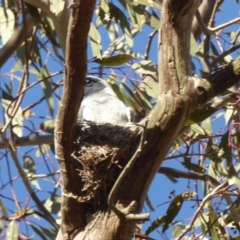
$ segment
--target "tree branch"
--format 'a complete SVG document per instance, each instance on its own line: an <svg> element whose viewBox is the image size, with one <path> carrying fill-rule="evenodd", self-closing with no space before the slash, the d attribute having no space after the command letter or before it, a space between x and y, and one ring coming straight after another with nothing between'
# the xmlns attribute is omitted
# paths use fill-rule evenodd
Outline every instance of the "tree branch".
<svg viewBox="0 0 240 240"><path fill-rule="evenodd" d="M193 77L196 87L201 90L201 95L198 100L199 107L200 106L201 106L205 103L221 93L235 84L240 81L240 58L238 58L226 66L223 66L221 70L212 74L208 78L204 79Z"/></svg>
<svg viewBox="0 0 240 240"><path fill-rule="evenodd" d="M219 195L221 194L229 188L229 186L227 182L224 182L224 183L220 185L217 187L204 198L198 208L195 212L193 217L192 217L191 221L187 227L184 230L177 239L180 240L183 238L186 233L190 231L197 217L200 213L202 209L205 205L207 201L208 201L214 197Z"/></svg>
<svg viewBox="0 0 240 240"><path fill-rule="evenodd" d="M28 136L22 137L17 137L13 139L15 147L16 146L25 146L36 145L49 144L53 144L54 142L53 135L39 136L41 135L32 135ZM6 141L0 141L0 149L3 149L8 147L8 143L7 145Z"/></svg>
<svg viewBox="0 0 240 240"><path fill-rule="evenodd" d="M5 63L13 54L21 45L24 42L25 38L25 33L29 33L32 29L34 25L33 21L31 16L27 16L26 18L26 22L25 26L22 22L14 31L13 34L9 40L7 42L1 49L0 52L0 69Z"/></svg>
<svg viewBox="0 0 240 240"><path fill-rule="evenodd" d="M187 172L176 169L171 168L167 167L160 167L158 173L161 173L165 175L174 177L175 178L183 178L196 180L200 180L205 182L209 182L212 186L216 186L215 187L219 185L219 182L215 179L209 175L201 173L193 172Z"/></svg>
<svg viewBox="0 0 240 240"><path fill-rule="evenodd" d="M201 4L198 9L201 20L200 25L202 21L206 26L207 26L212 15L213 10L215 5L216 0L203 0ZM192 25L192 31L195 39L198 41L202 32L202 28L200 27L199 22L197 18L198 17L194 17L194 19Z"/></svg>
<svg viewBox="0 0 240 240"><path fill-rule="evenodd" d="M9 149L10 154L16 167L21 178L25 187L29 194L32 198L36 205L39 210L40 211L45 215L45 219L56 229L54 230L58 230L59 227L55 220L51 214L45 207L36 194L32 188L28 178L25 173L21 166L17 157L16 152L14 149L14 145L10 144L9 141L5 140L6 142L6 144ZM2 138L4 138L3 134L2 133Z"/></svg>
<svg viewBox="0 0 240 240"><path fill-rule="evenodd" d="M87 42L89 29L95 5L95 0L82 1L76 0L73 5L72 14L69 24L67 37L66 54L66 65L63 94L56 121L55 132L55 142L56 156L59 161L60 168L63 184L62 191L65 193L72 193L75 195L80 195L81 183L75 166L76 162L71 156L73 152L74 128L83 93L87 67ZM84 210L80 203L79 203L74 199L63 196L62 205L62 220L61 231L64 239L71 239L75 233L75 231L79 231L85 227Z"/></svg>

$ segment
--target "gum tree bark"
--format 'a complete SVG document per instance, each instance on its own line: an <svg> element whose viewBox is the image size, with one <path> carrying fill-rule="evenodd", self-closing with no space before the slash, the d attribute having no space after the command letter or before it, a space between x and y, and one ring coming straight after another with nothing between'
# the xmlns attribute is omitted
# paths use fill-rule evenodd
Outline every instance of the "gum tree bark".
<svg viewBox="0 0 240 240"><path fill-rule="evenodd" d="M83 92L83 88L86 72L86 52L87 36L95 3L95 1L85 1L75 0L73 6L72 18L69 27L66 56L66 72L64 82L64 91L56 123L55 136L56 155L59 161L63 184L62 217L61 230L57 239L94 240L98 239L103 240L122 240L131 239L135 224L139 219L147 217L139 214L141 210L150 185L173 142L181 130L185 122L197 107L240 80L240 59L236 60L224 69L206 79L192 77L189 50L191 28L194 15L200 3L200 0L164 0L161 17L161 28L159 32L159 43L158 47L159 55L159 85L160 93L155 108L145 122L142 133L142 140L136 152L123 170L112 189L109 196L105 201L100 211L96 211L92 220L88 223L86 219L86 203L78 202L77 198L71 196L81 196L81 184L75 164L71 156L73 149L73 140L74 124Z"/></svg>
<svg viewBox="0 0 240 240"><path fill-rule="evenodd" d="M78 195L81 185L72 156L73 150L74 130L74 126L82 97L86 75L87 59L87 44L88 34L96 1L94 0L82 1L78 0L73 2L72 9L72 14L69 25L66 48L66 64L64 82L64 90L56 122L55 131L55 142L56 156L59 162L62 180L62 190L63 194L62 201L62 218L61 229L59 232L57 239L72 239L76 232L83 230L85 226L84 217L84 207L74 199L64 196L65 193L70 193Z"/></svg>

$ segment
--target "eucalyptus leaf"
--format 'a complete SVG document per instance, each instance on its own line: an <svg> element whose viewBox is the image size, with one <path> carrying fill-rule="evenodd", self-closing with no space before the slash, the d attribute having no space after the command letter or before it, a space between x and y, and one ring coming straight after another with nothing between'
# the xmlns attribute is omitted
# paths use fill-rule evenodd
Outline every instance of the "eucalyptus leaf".
<svg viewBox="0 0 240 240"><path fill-rule="evenodd" d="M93 54L93 56L94 56L101 59L102 55L102 45L101 36L98 31L92 23L91 23L89 32L90 42Z"/></svg>
<svg viewBox="0 0 240 240"><path fill-rule="evenodd" d="M41 81L41 85L46 98L47 103L49 110L50 113L53 118L54 112L54 104L52 94L52 83L51 74L50 74L46 65L45 64L42 68L40 73L38 74L40 79L45 78L45 80L43 81Z"/></svg>
<svg viewBox="0 0 240 240"><path fill-rule="evenodd" d="M6 232L6 240L18 240L18 226L15 221L16 220L13 220L9 222L8 225Z"/></svg>
<svg viewBox="0 0 240 240"><path fill-rule="evenodd" d="M105 66L116 66L124 64L133 59L133 57L129 54L118 54L120 55L110 56L104 56L100 59L95 59L94 62L98 63Z"/></svg>
<svg viewBox="0 0 240 240"><path fill-rule="evenodd" d="M43 122L42 122L39 127L40 129L46 132L50 133L54 133L55 124L55 120L47 120Z"/></svg>
<svg viewBox="0 0 240 240"><path fill-rule="evenodd" d="M163 233L168 229L170 225L173 221L175 217L176 217L182 206L184 199L182 195L182 194L175 196L174 198L170 204L167 210L165 217L165 221L163 225L162 233Z"/></svg>
<svg viewBox="0 0 240 240"><path fill-rule="evenodd" d="M125 14L115 5L112 3L110 3L110 10L112 15L115 19L117 23L119 23L120 26L123 32L127 42L130 48L131 47L133 46L133 40L131 30L127 19Z"/></svg>
<svg viewBox="0 0 240 240"><path fill-rule="evenodd" d="M132 65L132 69L138 73L145 74L156 74L156 70L157 71L155 66L154 65L152 61L148 60L143 60L137 63L135 63Z"/></svg>
<svg viewBox="0 0 240 240"><path fill-rule="evenodd" d="M14 31L15 23L15 18L14 14L12 10L8 8L0 7L0 20L1 18L0 25L0 34L1 40L3 45L7 43L7 42L11 37Z"/></svg>

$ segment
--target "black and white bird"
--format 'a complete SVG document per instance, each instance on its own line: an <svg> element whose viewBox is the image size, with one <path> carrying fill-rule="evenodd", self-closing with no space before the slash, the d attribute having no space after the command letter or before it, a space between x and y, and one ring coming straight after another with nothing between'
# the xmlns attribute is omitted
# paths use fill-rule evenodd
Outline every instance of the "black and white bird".
<svg viewBox="0 0 240 240"><path fill-rule="evenodd" d="M86 83L84 91L84 95L78 115L77 122L87 121L91 121L97 123L104 124L108 123L114 125L125 124L132 121L133 112L130 108L125 106L123 102L119 100L117 96L104 80L100 78L94 76L88 75L86 78Z"/></svg>

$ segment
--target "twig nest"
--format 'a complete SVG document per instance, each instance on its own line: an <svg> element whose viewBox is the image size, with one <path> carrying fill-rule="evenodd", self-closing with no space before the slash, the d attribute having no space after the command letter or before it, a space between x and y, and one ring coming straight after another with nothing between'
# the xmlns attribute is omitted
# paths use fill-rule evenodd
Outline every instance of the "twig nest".
<svg viewBox="0 0 240 240"><path fill-rule="evenodd" d="M75 144L76 146L73 156L80 164L79 174L83 183L81 191L82 194L79 201L86 202L94 199L94 202L101 202L100 197L103 201L103 195L106 197L121 171L131 158L138 146L140 129L136 126L132 125L125 125L97 124L93 122L85 121L76 126Z"/></svg>

